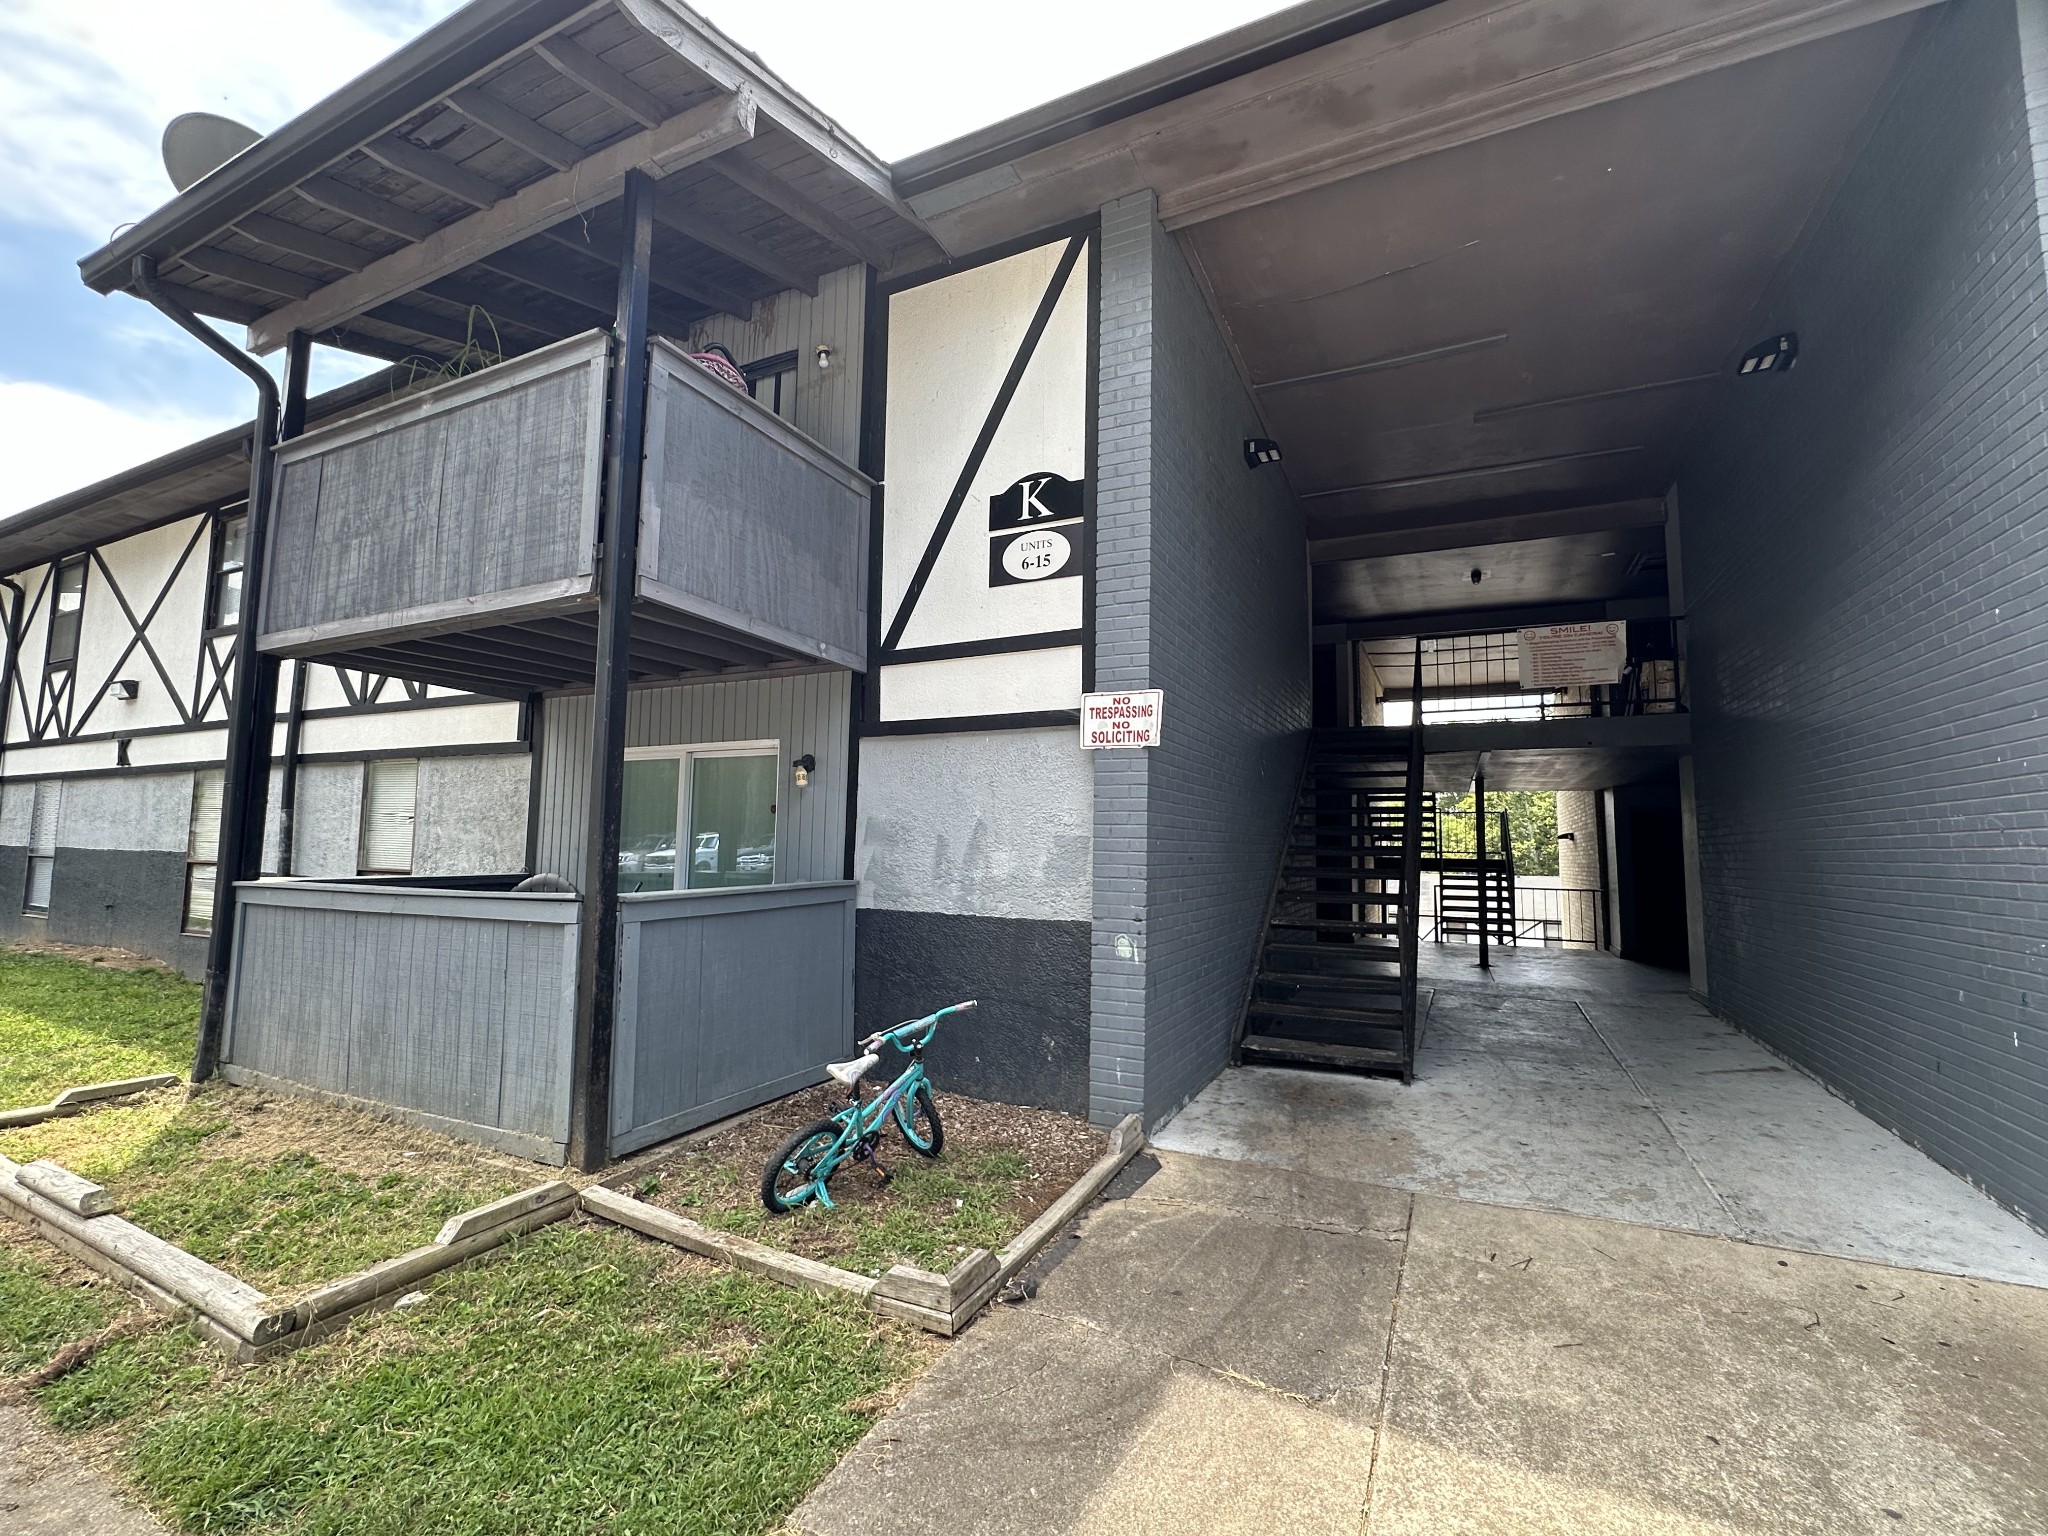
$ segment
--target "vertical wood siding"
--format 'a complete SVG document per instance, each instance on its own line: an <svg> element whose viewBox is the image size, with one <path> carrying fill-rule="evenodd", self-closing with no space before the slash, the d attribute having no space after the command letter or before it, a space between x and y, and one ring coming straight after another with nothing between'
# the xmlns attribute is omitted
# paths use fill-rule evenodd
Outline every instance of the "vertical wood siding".
<svg viewBox="0 0 2048 1536"><path fill-rule="evenodd" d="M816 297L790 290L758 301L748 322L722 315L699 322L685 340L693 351L715 344L723 346L742 366L790 351L797 352L797 397L791 423L849 464L858 464L866 286L866 268L856 265L821 276ZM816 366L815 347L821 342L833 348L832 367L823 371Z"/></svg>
<svg viewBox="0 0 2048 1536"><path fill-rule="evenodd" d="M558 1162L567 1137L569 1045L574 1022L576 900L297 885L243 888L226 1054L231 1068L409 1111L452 1133Z"/></svg>
<svg viewBox="0 0 2048 1536"><path fill-rule="evenodd" d="M333 624L360 624L583 576L589 571L602 454L604 337L579 338L302 438L283 449L262 628L266 636Z"/></svg>
<svg viewBox="0 0 2048 1536"><path fill-rule="evenodd" d="M623 1154L822 1080L824 1063L853 1054L854 886L846 881L794 888L744 889L627 897L622 903L620 1004L614 1058L612 1129L614 1153Z"/></svg>
<svg viewBox="0 0 2048 1536"><path fill-rule="evenodd" d="M872 484L767 409L732 390L666 343L652 347L640 560L642 594L683 611L736 627L812 659L859 666L866 652L867 529Z"/></svg>
<svg viewBox="0 0 2048 1536"><path fill-rule="evenodd" d="M627 740L629 746L687 745L773 739L781 742L777 825L779 878L788 883L839 879L844 875L850 673L835 670L784 676L639 689L628 695ZM535 869L581 883L589 800L591 700L589 695L557 695L545 699L540 747L542 758ZM790 783L789 761L808 752L818 761L808 788L799 790Z"/></svg>

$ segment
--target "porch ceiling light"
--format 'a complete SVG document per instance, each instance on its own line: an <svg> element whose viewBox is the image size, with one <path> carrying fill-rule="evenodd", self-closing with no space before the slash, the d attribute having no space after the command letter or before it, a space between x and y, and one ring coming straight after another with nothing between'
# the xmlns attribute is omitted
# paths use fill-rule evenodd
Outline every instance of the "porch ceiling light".
<svg viewBox="0 0 2048 1536"><path fill-rule="evenodd" d="M1738 375L1743 376L1768 372L1786 373L1794 366L1798 353L1798 339L1795 333L1788 332L1767 339L1748 350L1743 356L1738 366Z"/></svg>
<svg viewBox="0 0 2048 1536"><path fill-rule="evenodd" d="M1243 456L1248 467L1255 470L1265 465L1281 462L1282 452L1277 442L1269 438L1246 438L1243 445Z"/></svg>

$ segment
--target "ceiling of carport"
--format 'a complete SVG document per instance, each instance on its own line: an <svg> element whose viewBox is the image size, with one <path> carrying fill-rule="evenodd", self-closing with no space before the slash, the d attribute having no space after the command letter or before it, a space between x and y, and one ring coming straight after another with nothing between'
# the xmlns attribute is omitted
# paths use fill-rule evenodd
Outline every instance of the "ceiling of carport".
<svg viewBox="0 0 2048 1536"><path fill-rule="evenodd" d="M1456 147L1183 229L1181 239L1201 270L1274 432L1316 539L1359 533L1420 512L1460 512L1505 496L1553 507L1662 493L1705 398L1750 341L1744 326L1841 164L1912 23L1895 19Z"/></svg>
<svg viewBox="0 0 2048 1536"><path fill-rule="evenodd" d="M1709 399L1749 343L1763 300L1844 169L1927 0L1310 0L1306 3L898 165L898 188L955 255L1029 235L1147 187L1199 274L1285 458L1283 471L1307 513L1317 562L1348 562L1321 584L1327 598L1374 588L1374 611L1424 609L1420 593L1403 600L1389 554L1347 548L1358 535L1488 521L1496 570L1527 564L1531 598L1548 575L1585 585L1543 521L1571 510L1662 496ZM1398 551L1443 553L1425 565L1433 588L1474 541L1451 533Z"/></svg>

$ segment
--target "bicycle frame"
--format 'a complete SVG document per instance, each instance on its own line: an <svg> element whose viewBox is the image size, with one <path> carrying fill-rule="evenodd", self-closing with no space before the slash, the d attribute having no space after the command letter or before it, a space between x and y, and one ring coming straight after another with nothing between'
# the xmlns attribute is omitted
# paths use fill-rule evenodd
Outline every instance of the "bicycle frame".
<svg viewBox="0 0 2048 1536"><path fill-rule="evenodd" d="M849 1160L871 1152L889 1117L899 1104L908 1104L920 1086L930 1081L921 1055L943 1017L977 1006L972 1001L951 1006L870 1037L862 1044L872 1052L886 1044L910 1055L909 1065L875 1099L863 1101L861 1081L853 1083L851 1103L832 1117L842 1127L838 1138L814 1165L812 1183L792 1193L792 1205L813 1197L827 1209L835 1208L826 1186L830 1177Z"/></svg>

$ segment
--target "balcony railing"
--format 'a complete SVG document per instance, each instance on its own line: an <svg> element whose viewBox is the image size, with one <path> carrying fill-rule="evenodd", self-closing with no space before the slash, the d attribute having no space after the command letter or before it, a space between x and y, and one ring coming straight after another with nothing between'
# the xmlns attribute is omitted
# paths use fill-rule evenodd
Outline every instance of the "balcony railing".
<svg viewBox="0 0 2048 1536"><path fill-rule="evenodd" d="M1577 719L1684 713L1687 707L1682 618L1627 621L1627 658L1617 684L1525 690L1520 681L1517 631L1427 637L1421 642L1423 718L1426 725L1501 721ZM1387 724L1403 724L1412 717L1412 686L1389 686L1383 695Z"/></svg>
<svg viewBox="0 0 2048 1536"><path fill-rule="evenodd" d="M258 644L266 651L511 694L590 683L595 652L597 533L605 460L611 338L597 331L434 387L292 441L282 449ZM672 343L651 346L639 568L630 666L638 680L803 665L864 666L870 482L753 399L716 381Z"/></svg>

